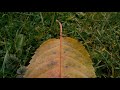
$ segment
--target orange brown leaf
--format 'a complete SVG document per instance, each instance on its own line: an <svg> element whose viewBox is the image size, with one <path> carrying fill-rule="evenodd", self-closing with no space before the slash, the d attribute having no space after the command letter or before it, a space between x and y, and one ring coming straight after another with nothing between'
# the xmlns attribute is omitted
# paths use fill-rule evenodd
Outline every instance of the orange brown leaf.
<svg viewBox="0 0 120 90"><path fill-rule="evenodd" d="M92 59L91 61L90 56L85 48L81 43L74 39L69 37L63 37L62 40L61 64L61 72L60 69L60 39L50 39L44 42L36 51L30 62L30 63L27 68L27 70L24 76L26 78L60 78L60 72L61 74L61 78L94 78L96 77L94 67L92 65Z"/></svg>

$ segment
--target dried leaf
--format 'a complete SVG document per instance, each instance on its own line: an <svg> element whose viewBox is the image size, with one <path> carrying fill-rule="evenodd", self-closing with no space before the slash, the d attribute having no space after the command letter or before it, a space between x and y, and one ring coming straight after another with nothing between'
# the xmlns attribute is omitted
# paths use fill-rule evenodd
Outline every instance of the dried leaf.
<svg viewBox="0 0 120 90"><path fill-rule="evenodd" d="M36 51L30 62L30 63L27 68L27 72L26 70L24 77L27 78L60 78L94 78L96 77L94 67L93 69L92 63L92 59L91 61L90 56L87 51L81 43L74 39L69 37L63 37L62 40L62 48L60 49L60 39L50 39L44 42ZM61 62L60 59L60 52L61 50ZM61 73L61 77L60 75Z"/></svg>

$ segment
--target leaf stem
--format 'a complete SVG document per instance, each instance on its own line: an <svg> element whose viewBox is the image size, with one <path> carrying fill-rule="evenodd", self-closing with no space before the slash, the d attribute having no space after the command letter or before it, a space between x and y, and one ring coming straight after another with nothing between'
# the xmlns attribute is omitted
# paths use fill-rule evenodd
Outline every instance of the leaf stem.
<svg viewBox="0 0 120 90"><path fill-rule="evenodd" d="M60 26L60 75L59 75L61 79L62 76L62 72L61 74L62 70L61 68L63 67L61 65L62 61L61 63L62 59L62 25L57 19L56 22L58 22Z"/></svg>

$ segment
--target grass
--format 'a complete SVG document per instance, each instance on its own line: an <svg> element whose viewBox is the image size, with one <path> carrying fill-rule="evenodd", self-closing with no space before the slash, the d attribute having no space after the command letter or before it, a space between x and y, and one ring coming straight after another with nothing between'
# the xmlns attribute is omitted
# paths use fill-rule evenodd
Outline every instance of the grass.
<svg viewBox="0 0 120 90"><path fill-rule="evenodd" d="M63 27L63 34L66 36L70 36L70 37L78 39L85 46L89 53L93 61L93 65L96 71L96 74L98 78L119 78L120 76L120 13L118 12L23 12L25 13L19 12L1 12L0 15L0 77L3 78L12 78L16 77L17 73L16 73L19 68L27 65L35 51L39 46L41 44L48 39L53 38L59 38L59 26L56 22L56 18L57 19L62 23Z"/></svg>

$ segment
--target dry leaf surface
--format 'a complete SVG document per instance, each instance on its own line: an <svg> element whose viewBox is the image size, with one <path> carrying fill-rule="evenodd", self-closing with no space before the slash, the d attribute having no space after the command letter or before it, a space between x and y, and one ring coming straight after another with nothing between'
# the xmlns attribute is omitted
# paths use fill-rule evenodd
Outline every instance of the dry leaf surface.
<svg viewBox="0 0 120 90"><path fill-rule="evenodd" d="M91 61L90 56L85 48L81 43L74 39L69 37L63 37L62 40L62 46L61 50L60 49L60 39L50 39L44 42L36 51L30 62L30 63L27 68L27 70L24 76L26 78L94 78L96 77L94 67L93 69L92 63L92 59ZM61 62L60 64L60 52L61 51ZM60 75L61 73L61 77Z"/></svg>

